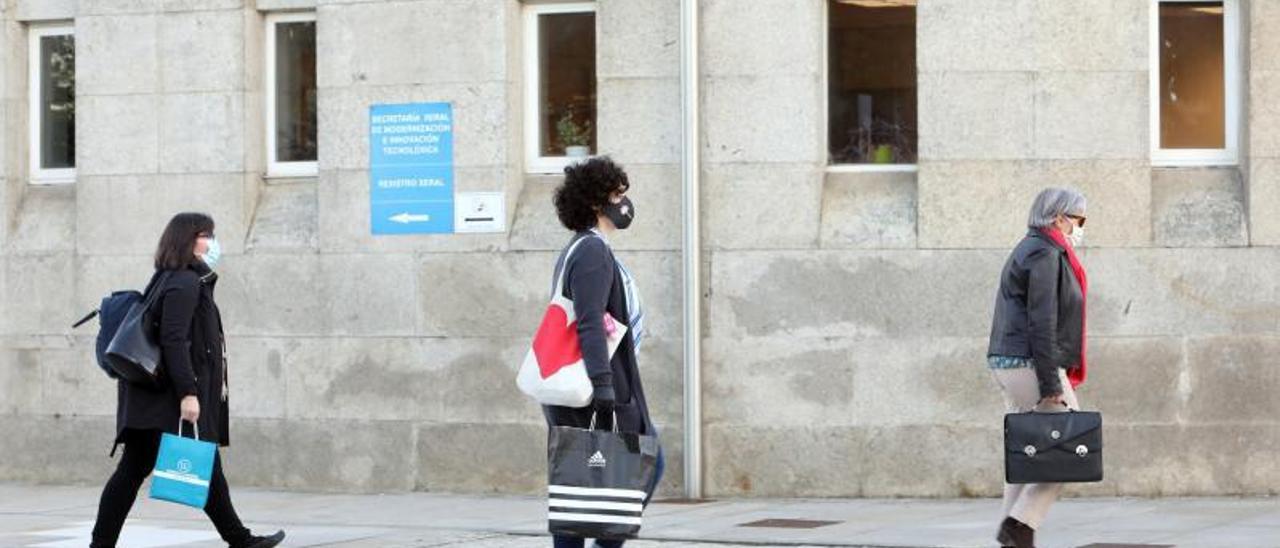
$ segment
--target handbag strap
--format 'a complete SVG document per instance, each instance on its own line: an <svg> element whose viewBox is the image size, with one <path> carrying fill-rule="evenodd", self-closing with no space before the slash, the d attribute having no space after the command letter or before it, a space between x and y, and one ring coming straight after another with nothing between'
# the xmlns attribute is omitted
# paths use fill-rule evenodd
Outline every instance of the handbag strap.
<svg viewBox="0 0 1280 548"><path fill-rule="evenodd" d="M567 274L570 258L579 245L588 238L598 237L593 232L579 238L572 243L566 253L562 264L560 270L553 293L553 298L557 295L563 295L565 279Z"/></svg>
<svg viewBox="0 0 1280 548"><path fill-rule="evenodd" d="M155 284L148 289L148 293L144 298L143 304L145 309L149 310L153 306L162 290L164 285L172 275L174 271L165 270Z"/></svg>
<svg viewBox="0 0 1280 548"><path fill-rule="evenodd" d="M589 430L594 431L596 428L598 412L593 410L589 426ZM612 414L612 432L617 433L618 431L618 424L616 410Z"/></svg>
<svg viewBox="0 0 1280 548"><path fill-rule="evenodd" d="M94 310L72 325L72 329L78 328L100 314L100 309L96 309Z"/></svg>

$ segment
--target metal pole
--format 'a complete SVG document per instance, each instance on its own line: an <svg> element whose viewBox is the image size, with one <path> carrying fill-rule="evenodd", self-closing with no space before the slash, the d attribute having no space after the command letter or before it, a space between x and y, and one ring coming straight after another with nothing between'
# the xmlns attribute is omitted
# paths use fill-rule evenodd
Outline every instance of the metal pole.
<svg viewBox="0 0 1280 548"><path fill-rule="evenodd" d="M686 497L695 500L703 498L703 487L701 369L701 274L700 207L699 203L700 185L700 138L699 123L700 113L698 37L699 23L698 0L681 0L681 36L682 154L683 217L683 237L682 254L683 266L684 406L684 474Z"/></svg>

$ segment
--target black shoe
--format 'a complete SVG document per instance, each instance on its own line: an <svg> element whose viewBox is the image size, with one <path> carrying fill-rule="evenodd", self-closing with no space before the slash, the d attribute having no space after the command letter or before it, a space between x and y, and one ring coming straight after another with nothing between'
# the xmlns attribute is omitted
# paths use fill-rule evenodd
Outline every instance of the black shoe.
<svg viewBox="0 0 1280 548"><path fill-rule="evenodd" d="M1002 548L1016 548L1012 539L1006 529L1003 523L999 530L996 537Z"/></svg>
<svg viewBox="0 0 1280 548"><path fill-rule="evenodd" d="M1013 518L1009 517L1002 522L1000 530L997 535L997 539L1004 547L1021 548L1034 548L1034 529L1020 522Z"/></svg>
<svg viewBox="0 0 1280 548"><path fill-rule="evenodd" d="M252 536L241 544L237 544L232 548L271 548L277 546L284 540L286 535L284 531L280 531L268 537L256 536Z"/></svg>

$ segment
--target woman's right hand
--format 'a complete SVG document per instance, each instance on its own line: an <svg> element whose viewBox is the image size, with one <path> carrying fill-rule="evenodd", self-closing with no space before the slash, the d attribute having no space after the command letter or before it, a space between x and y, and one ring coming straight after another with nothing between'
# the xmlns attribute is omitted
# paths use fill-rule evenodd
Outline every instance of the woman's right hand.
<svg viewBox="0 0 1280 548"><path fill-rule="evenodd" d="M1046 409L1053 405L1067 407L1067 405L1063 394L1059 393L1046 396L1041 399L1038 404L1038 407L1042 409Z"/></svg>
<svg viewBox="0 0 1280 548"><path fill-rule="evenodd" d="M616 398L613 386L598 386L594 387L592 400L590 404L595 412L605 415L611 415L614 411L616 403Z"/></svg>
<svg viewBox="0 0 1280 548"><path fill-rule="evenodd" d="M187 396L182 399L180 405L181 419L196 424L200 414L200 405L196 396Z"/></svg>

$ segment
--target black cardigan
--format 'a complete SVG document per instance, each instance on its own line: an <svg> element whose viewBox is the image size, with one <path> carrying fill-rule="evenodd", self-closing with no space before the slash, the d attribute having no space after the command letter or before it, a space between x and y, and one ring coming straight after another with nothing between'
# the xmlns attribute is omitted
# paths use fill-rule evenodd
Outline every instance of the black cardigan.
<svg viewBox="0 0 1280 548"><path fill-rule="evenodd" d="M621 271L608 244L600 237L589 231L577 233L560 254L555 271L556 278L564 268L565 276L564 296L573 300L583 358L588 374L597 390L612 387L616 400L615 410L620 431L647 434L654 432L638 369L632 332L628 331L612 359L608 358L607 338L602 318L606 312L623 323L630 321ZM589 427L592 415L591 407L577 408L545 405L544 410L549 426ZM565 265L565 254L573 244L586 237L577 248Z"/></svg>

